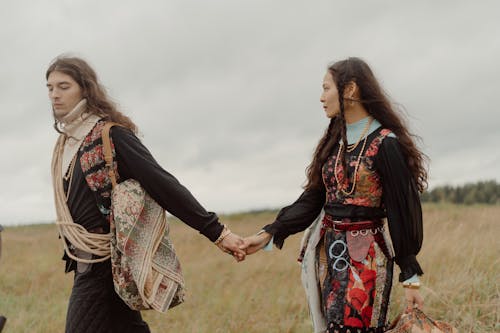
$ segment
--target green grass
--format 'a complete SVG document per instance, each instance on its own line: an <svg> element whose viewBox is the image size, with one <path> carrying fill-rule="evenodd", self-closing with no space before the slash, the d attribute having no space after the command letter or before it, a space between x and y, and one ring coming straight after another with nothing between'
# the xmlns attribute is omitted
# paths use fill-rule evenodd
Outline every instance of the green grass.
<svg viewBox="0 0 500 333"><path fill-rule="evenodd" d="M154 332L243 332L247 333L274 332L312 332L305 297L300 281L300 268L296 261L301 234L290 237L285 243L284 249L268 253L262 252L248 257L245 262L237 263L229 256L222 253L204 237L182 223L173 221L171 229L172 237L182 264L188 290L186 302L164 314L147 311L142 313ZM424 311L433 318L453 323L462 332L491 332L500 330L500 258L500 206L489 206L424 205L425 230L424 245L418 258L424 270L422 293L426 301ZM34 225L22 227L7 227L3 234L3 250L0 265L0 313L8 317L4 332L63 332L66 308L72 284L72 274L64 274L61 245L54 225ZM222 218L234 232L246 235L256 232L260 227L273 221L276 213L263 211L252 214L239 214ZM391 317L403 309L402 288L396 283L391 304ZM396 268L396 277L400 271Z"/></svg>

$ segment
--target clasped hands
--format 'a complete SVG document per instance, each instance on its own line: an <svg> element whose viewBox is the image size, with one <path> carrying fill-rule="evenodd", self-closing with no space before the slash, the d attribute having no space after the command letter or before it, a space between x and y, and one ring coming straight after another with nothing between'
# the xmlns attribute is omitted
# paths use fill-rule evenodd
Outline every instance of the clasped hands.
<svg viewBox="0 0 500 333"><path fill-rule="evenodd" d="M233 256L235 260L239 262L244 260L247 255L252 254L263 248L268 244L272 237L269 233L263 232L244 238L236 234L229 232L217 245L220 250Z"/></svg>

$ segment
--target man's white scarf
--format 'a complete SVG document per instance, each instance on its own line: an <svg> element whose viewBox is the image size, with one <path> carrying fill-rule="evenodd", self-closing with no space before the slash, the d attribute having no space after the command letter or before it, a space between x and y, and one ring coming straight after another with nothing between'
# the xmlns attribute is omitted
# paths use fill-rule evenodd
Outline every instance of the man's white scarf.
<svg viewBox="0 0 500 333"><path fill-rule="evenodd" d="M64 144L62 160L62 171L66 173L72 160L77 153L86 135L92 130L95 125L101 118L100 116L88 113L86 105L86 99L82 99L71 111L60 120L62 132L67 136Z"/></svg>

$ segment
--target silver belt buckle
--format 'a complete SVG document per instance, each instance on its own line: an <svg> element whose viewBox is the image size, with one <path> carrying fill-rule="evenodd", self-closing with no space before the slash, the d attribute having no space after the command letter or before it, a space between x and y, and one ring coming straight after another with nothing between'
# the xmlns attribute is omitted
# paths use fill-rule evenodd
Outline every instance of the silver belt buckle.
<svg viewBox="0 0 500 333"><path fill-rule="evenodd" d="M337 225L343 222L340 220L333 220L332 223L332 229L336 232L341 232L342 230L337 229L336 226Z"/></svg>

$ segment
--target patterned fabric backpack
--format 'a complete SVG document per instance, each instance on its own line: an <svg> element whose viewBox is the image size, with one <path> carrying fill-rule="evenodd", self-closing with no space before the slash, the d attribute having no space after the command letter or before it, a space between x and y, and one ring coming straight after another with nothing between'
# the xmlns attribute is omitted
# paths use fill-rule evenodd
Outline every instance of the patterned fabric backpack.
<svg viewBox="0 0 500 333"><path fill-rule="evenodd" d="M109 175L113 185L111 200L111 223L110 228L113 235L111 241L111 262L115 291L130 308L136 310L154 309L160 312L165 312L170 308L183 302L185 294L184 281L179 261L169 238L169 227L164 209L150 197L136 180L130 179L117 184L113 166L113 157L109 135L110 128L117 124L109 122L103 127L102 136L104 154Z"/></svg>

